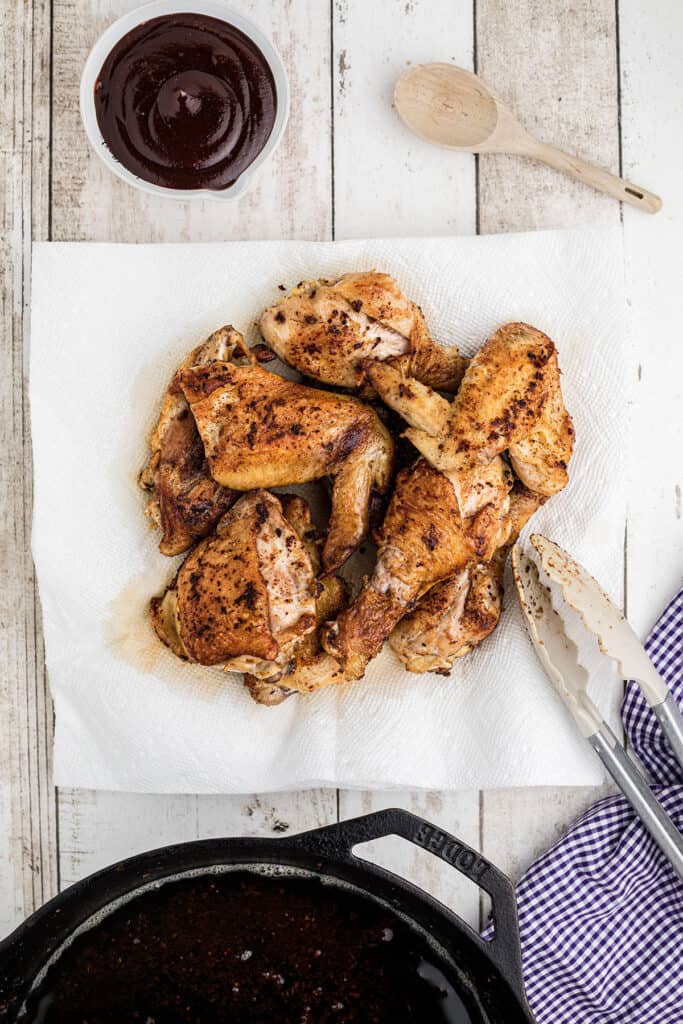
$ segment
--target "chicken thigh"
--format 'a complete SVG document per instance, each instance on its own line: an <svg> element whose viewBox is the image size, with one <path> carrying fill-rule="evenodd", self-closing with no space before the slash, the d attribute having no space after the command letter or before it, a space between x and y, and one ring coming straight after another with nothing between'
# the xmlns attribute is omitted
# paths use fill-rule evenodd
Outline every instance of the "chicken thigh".
<svg viewBox="0 0 683 1024"><path fill-rule="evenodd" d="M298 496L284 495L282 500L262 489L243 495L219 523L215 535L202 541L187 557L165 593L151 602L151 620L158 637L181 659L245 674L244 681L255 701L275 705L295 692L310 692L322 686L344 681L340 664L320 649L317 625L343 609L346 599L345 583L337 576L316 577L320 569L320 536L312 526L308 504Z"/></svg>
<svg viewBox="0 0 683 1024"><path fill-rule="evenodd" d="M403 295L395 281L389 275L373 272L346 274L335 282L307 282L300 285L285 299L264 311L260 321L261 333L267 344L286 362L307 376L326 384L357 389L363 382L362 360L389 361L403 372L444 391L455 391L463 374L465 363L455 346L442 347L432 340L420 308Z"/></svg>
<svg viewBox="0 0 683 1024"><path fill-rule="evenodd" d="M334 477L331 518L322 558L325 571L332 572L343 563L367 534L371 497L388 491L391 479L394 445L391 437L373 409L353 397L317 390L289 381L251 362L244 366L226 360L186 368L178 373L179 386L189 406L201 438L212 478L227 489L242 490L297 484L329 476Z"/></svg>
<svg viewBox="0 0 683 1024"><path fill-rule="evenodd" d="M221 520L214 536L201 541L186 558L165 594L151 601L151 618L157 634L179 657L205 665L220 665L231 671L270 671L273 663L285 656L294 641L315 627L315 573L305 546L283 515L279 500L267 491L257 490L243 496Z"/></svg>

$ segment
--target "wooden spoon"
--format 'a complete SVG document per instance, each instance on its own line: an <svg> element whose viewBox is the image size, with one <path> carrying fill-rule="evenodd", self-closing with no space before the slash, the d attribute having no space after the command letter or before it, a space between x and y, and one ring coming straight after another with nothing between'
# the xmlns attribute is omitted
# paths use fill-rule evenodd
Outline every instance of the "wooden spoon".
<svg viewBox="0 0 683 1024"><path fill-rule="evenodd" d="M663 203L659 197L608 172L536 139L519 122L513 113L478 76L464 69L444 63L411 66L397 81L394 94L395 106L404 123L423 140L448 148L475 153L509 153L538 159L577 180L609 195L651 213L659 211Z"/></svg>

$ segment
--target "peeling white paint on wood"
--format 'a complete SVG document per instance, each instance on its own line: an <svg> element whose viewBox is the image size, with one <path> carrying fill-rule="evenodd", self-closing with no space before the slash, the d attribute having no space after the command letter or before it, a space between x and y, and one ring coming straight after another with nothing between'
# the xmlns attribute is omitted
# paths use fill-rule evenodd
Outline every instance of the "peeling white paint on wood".
<svg viewBox="0 0 683 1024"><path fill-rule="evenodd" d="M473 68L473 21L471 4L440 0L417 0L409 5L389 0L364 4L355 0L336 0L333 7L334 151L335 234L337 238L471 234L476 230L475 158L438 149L413 136L392 108L394 82L409 64L442 60Z"/></svg>
<svg viewBox="0 0 683 1024"><path fill-rule="evenodd" d="M331 237L331 196L330 23L329 10L317 0L298 0L294 4L274 5L267 0L234 1L231 7L254 19L276 41L290 76L292 112L286 135L273 163L266 167L254 190L238 203L192 203L156 198L133 190L110 174L88 147L78 112L78 80L87 51L110 20L134 4L108 0L91 4L58 0L55 4L55 94L53 200L53 236L54 240L177 241L256 237L325 239ZM237 797L145 796L68 790L59 793L61 885L77 880L103 864L165 843L219 835L304 830L336 819L336 795L334 791Z"/></svg>
<svg viewBox="0 0 683 1024"><path fill-rule="evenodd" d="M30 295L30 250L32 238L47 238L49 220L49 95L50 11L48 2L26 3L10 0L0 12L0 72L3 81L0 109L0 274L2 292L0 345L0 500L2 504L0 543L0 935L57 891L54 791L51 784L52 713L46 685L39 614L30 549L32 490L30 434L26 387L28 318Z"/></svg>
<svg viewBox="0 0 683 1024"><path fill-rule="evenodd" d="M664 198L663 212L654 220L635 216L636 211L624 208L624 234L626 253L626 285L629 298L632 344L636 354L634 407L624 413L630 418L632 475L629 489L627 607L633 625L643 637L650 630L661 609L681 585L683 573L683 520L681 516L681 491L683 483L683 374L681 370L680 291L683 278L683 199L680 170L683 159L683 49L683 6L675 0L654 0L645 6L634 0L620 0L620 18L622 87L622 148L624 173L650 183Z"/></svg>
<svg viewBox="0 0 683 1024"><path fill-rule="evenodd" d="M409 61L448 60L478 70L540 137L618 171L620 85L623 173L662 194L665 208L656 220L624 210L627 280L638 359L636 401L631 411L633 452L626 574L628 607L635 626L643 633L681 580L681 466L668 453L681 449L681 374L672 371L680 346L671 332L683 265L678 238L683 214L677 171L682 162L683 66L679 54L683 9L675 0L619 1L620 52L613 0L477 0L476 15L472 0L372 0L288 0L231 0L231 6L255 18L278 44L292 79L292 116L285 142L253 192L237 204L193 204L152 198L130 189L108 173L88 147L78 113L78 82L85 55L102 28L138 0L55 0L51 77L50 6L45 0L9 0L3 10L3 104L0 108L3 308L0 460L4 502L0 556L0 935L57 889L56 801L50 775L52 722L44 675L38 611L28 544L31 502L30 446L24 389L31 237L61 240L175 241L265 237L330 238L335 224L337 236L470 233L542 227L618 221L617 204L538 165L508 157L473 158L431 148L410 135L390 108L393 81ZM431 819L483 851L515 877L599 793L594 790L540 790L447 794L312 792L236 797L130 795L69 790L59 792L59 862L63 886L114 860L160 844L225 834L285 834L396 803ZM391 838L371 851L381 862L420 883L475 924L487 908L474 889L434 858Z"/></svg>

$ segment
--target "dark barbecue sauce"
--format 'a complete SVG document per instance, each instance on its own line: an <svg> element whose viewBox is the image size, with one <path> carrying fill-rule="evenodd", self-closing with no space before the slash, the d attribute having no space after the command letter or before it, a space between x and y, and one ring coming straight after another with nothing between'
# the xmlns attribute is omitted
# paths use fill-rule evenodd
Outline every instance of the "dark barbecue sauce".
<svg viewBox="0 0 683 1024"><path fill-rule="evenodd" d="M224 189L236 181L263 149L272 131L277 109L277 96L273 74L262 52L245 34L226 22L200 14L178 14L152 19L134 28L115 45L103 65L95 85L95 105L99 129L112 154L130 171L145 181L175 189Z"/></svg>
<svg viewBox="0 0 683 1024"><path fill-rule="evenodd" d="M39 990L30 999L28 1019L33 1024L213 1024L266 1024L349 1024L401 1024L408 1021L423 1024L470 1024L473 1020L449 976L449 970L429 944L392 912L351 892L307 879L266 877L245 871L170 883L135 898L76 939L53 966Z"/></svg>

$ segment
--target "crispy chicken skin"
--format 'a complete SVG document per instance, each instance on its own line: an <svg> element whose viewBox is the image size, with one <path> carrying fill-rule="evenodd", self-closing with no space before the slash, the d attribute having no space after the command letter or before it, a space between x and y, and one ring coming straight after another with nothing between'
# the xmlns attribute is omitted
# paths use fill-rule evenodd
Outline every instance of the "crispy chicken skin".
<svg viewBox="0 0 683 1024"><path fill-rule="evenodd" d="M256 702L272 706L297 693L310 693L324 686L337 684L345 681L344 673L339 663L320 648L319 626L342 611L347 602L346 586L340 577L333 575L320 575L322 567L321 558L322 536L312 524L309 505L302 497L284 494L281 499L283 514L304 544L317 577L316 628L305 634L292 645L288 658L278 672L263 678L248 673L244 675L244 684Z"/></svg>
<svg viewBox="0 0 683 1024"><path fill-rule="evenodd" d="M330 475L334 477L331 518L323 553L323 566L328 573L342 565L367 534L370 502L374 493L385 494L390 486L394 451L393 439L374 411L355 398L314 389L285 379L254 364L240 366L234 363L218 361L185 369L178 374L179 385L197 424L213 479L226 488L238 490L304 483Z"/></svg>
<svg viewBox="0 0 683 1024"><path fill-rule="evenodd" d="M355 389L363 383L363 359L389 361L405 373L444 391L456 391L464 370L465 362L459 355L456 347L443 347L433 342L420 308L403 295L394 279L387 274L372 272L346 274L335 282L319 281L300 284L288 297L263 312L260 322L261 333L267 344L286 362L307 376L326 384Z"/></svg>
<svg viewBox="0 0 683 1024"><path fill-rule="evenodd" d="M503 575L507 553L530 517L547 500L543 495L532 493L517 480L511 492L508 516L510 533L506 543L497 550L490 561L469 564L460 572L433 587L410 613L400 621L392 633L388 643L408 671L449 674L455 660L467 654L495 629L502 609Z"/></svg>
<svg viewBox="0 0 683 1024"><path fill-rule="evenodd" d="M321 569L319 532L313 527L307 503L300 497L285 494L281 500L261 489L243 496L219 523L215 536L200 543L185 561L164 595L151 601L151 619L159 638L181 659L243 672L245 685L256 702L274 705L296 692L307 692L345 680L340 664L320 648L317 625L340 612L347 602L344 582L334 575L316 578Z"/></svg>
<svg viewBox="0 0 683 1024"><path fill-rule="evenodd" d="M305 545L283 515L279 499L264 490L257 490L243 496L221 520L214 536L201 541L186 558L165 595L151 601L152 623L161 640L179 656L204 665L221 665L227 670L256 671L282 657L296 640L314 628L316 623L316 593L315 572Z"/></svg>
<svg viewBox="0 0 683 1024"><path fill-rule="evenodd" d="M556 348L548 336L524 323L510 323L499 329L469 363L433 342L421 312L386 274L347 274L335 282L306 283L261 316L262 337L286 362L318 381L340 387L372 390L409 424L405 434L421 455L399 474L378 536L376 568L349 607L344 582L334 574L368 534L371 503L390 491L395 442L375 411L357 398L295 383L260 367L261 358L231 326L220 329L187 357L169 386L151 443L152 455L139 481L151 494L147 514L163 528L162 553L177 554L194 545L165 593L151 602L151 620L160 638L179 658L243 673L245 686L255 701L274 706L290 696L359 678L387 640L408 671L443 673L493 631L500 617L504 566L509 548L536 509L565 486L574 440L572 420L564 406ZM332 510L325 538L314 527L307 502L293 495L275 496L265 489L322 479L332 478ZM449 400L438 391L455 392Z"/></svg>
<svg viewBox="0 0 683 1024"><path fill-rule="evenodd" d="M573 451L575 433L571 417L564 405L558 372L550 375L548 382L548 396L537 426L525 436L509 446L509 458L517 476L530 490L548 497L562 490L568 482L568 467Z"/></svg>
<svg viewBox="0 0 683 1024"><path fill-rule="evenodd" d="M567 483L567 466L573 450L574 432L571 419L563 404L557 355L553 342L541 332L524 323L511 323L500 328L471 360L455 398L450 402L389 366L366 365L367 376L384 401L402 415L410 425L405 434L431 464L452 477L460 504L467 479L506 449L519 478L532 489L549 496L561 490Z"/></svg>
<svg viewBox="0 0 683 1024"><path fill-rule="evenodd" d="M195 541L208 535L239 495L215 482L210 476L203 445L176 373L165 394L159 419L150 441L151 455L139 478L140 486L151 495L146 507L146 515L164 531L159 547L163 554L173 556L186 551ZM228 327L223 327L192 351L182 364L178 372L190 366L205 364L229 358L234 350L237 332Z"/></svg>
<svg viewBox="0 0 683 1024"><path fill-rule="evenodd" d="M423 459L397 475L394 493L378 536L377 564L372 576L348 610L322 628L322 643L326 650L341 661L348 678L361 678L369 660L378 654L385 640L402 617L426 591L439 581L457 574L472 562L490 559L497 548L507 540L509 524L507 519L511 473L503 461L497 457L471 484L471 516L464 521L460 514L452 481Z"/></svg>

